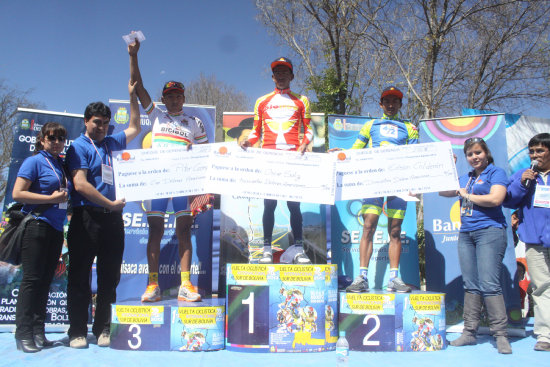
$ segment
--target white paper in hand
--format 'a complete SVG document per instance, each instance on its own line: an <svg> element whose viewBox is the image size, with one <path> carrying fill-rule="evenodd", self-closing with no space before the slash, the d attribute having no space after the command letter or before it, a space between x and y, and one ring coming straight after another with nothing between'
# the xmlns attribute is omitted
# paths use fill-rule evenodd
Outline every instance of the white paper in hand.
<svg viewBox="0 0 550 367"><path fill-rule="evenodd" d="M127 45L129 45L134 42L135 39L137 39L140 43L144 41L145 40L145 36L143 35L142 31L137 31L126 35L122 36L123 40L125 41Z"/></svg>

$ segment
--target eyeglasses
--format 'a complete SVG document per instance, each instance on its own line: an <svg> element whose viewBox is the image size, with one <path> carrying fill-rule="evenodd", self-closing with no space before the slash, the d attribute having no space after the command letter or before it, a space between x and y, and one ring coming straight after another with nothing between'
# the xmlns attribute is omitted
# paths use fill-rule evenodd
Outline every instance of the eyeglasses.
<svg viewBox="0 0 550 367"><path fill-rule="evenodd" d="M484 141L482 138L478 137L471 137L473 138L468 138L468 139L464 141L464 146L475 143L485 142Z"/></svg>
<svg viewBox="0 0 550 367"><path fill-rule="evenodd" d="M50 135L46 136L46 139L51 142L56 142L54 141L63 142L66 140L66 137L62 136L59 136Z"/></svg>

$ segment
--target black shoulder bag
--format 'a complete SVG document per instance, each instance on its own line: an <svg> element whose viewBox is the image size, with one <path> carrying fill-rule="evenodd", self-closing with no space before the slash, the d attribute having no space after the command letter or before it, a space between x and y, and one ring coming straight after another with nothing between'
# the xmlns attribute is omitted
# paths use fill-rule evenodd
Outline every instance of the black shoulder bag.
<svg viewBox="0 0 550 367"><path fill-rule="evenodd" d="M3 232L0 236L0 260L15 265L21 265L21 252L24 232L27 224L30 220L34 219L34 216L39 216L53 205L51 204L39 204L34 210L27 214L21 212L22 204L17 202L6 211L6 216L9 220Z"/></svg>

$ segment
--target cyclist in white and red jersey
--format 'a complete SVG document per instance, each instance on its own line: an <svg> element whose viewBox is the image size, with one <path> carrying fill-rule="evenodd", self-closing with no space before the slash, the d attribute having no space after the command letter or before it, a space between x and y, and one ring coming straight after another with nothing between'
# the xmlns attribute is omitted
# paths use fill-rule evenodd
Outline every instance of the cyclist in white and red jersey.
<svg viewBox="0 0 550 367"><path fill-rule="evenodd" d="M313 132L310 126L311 115L308 97L290 91L290 83L294 78L292 62L288 58L282 57L271 62L271 68L273 73L272 78L275 84L275 90L257 99L255 106L255 113L253 130L249 134L248 140L244 140L240 145L245 149L253 145L261 139L261 148L271 149L297 151L303 154L307 146L313 140ZM299 202L288 201L287 206L290 212L290 222L297 251L293 261L297 264L311 264L310 260L303 252L302 219ZM278 200L264 199L264 211L262 220L264 237L264 244L263 253L260 263L265 264L272 263L272 236L274 225L274 213ZM304 136L300 142L300 127L303 127Z"/></svg>
<svg viewBox="0 0 550 367"><path fill-rule="evenodd" d="M152 134L152 148L177 147L177 146L190 148L192 144L208 143L205 127L199 118L186 115L183 111L183 104L185 103L184 86L181 82L169 81L163 86L162 101L166 107L166 112L155 105L147 91L143 86L137 56L140 45L136 39L128 48L130 59L130 69L131 79L140 81L137 93L141 103L153 123ZM202 300L200 295L190 281L190 269L192 256L191 229L193 218L187 197L176 197L168 199L157 199L151 201L151 208L147 212L147 219L149 227L149 236L147 246L147 254L149 274L149 283L145 292L141 298L141 302L155 302L161 300L161 294L158 282L160 243L164 233L164 217L168 203L171 199L176 218L176 233L179 244L181 275L181 284L178 294L178 300L195 302Z"/></svg>

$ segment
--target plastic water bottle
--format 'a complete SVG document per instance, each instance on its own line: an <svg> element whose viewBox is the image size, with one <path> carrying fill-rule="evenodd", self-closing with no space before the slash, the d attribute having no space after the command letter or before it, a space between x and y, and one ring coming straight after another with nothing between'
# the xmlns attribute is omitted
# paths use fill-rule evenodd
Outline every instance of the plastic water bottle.
<svg viewBox="0 0 550 367"><path fill-rule="evenodd" d="M339 337L336 344L337 366L340 367L348 366L349 350L349 344L345 336L345 332L344 331L340 331L339 333Z"/></svg>

